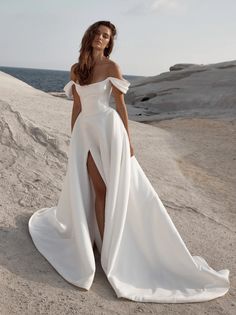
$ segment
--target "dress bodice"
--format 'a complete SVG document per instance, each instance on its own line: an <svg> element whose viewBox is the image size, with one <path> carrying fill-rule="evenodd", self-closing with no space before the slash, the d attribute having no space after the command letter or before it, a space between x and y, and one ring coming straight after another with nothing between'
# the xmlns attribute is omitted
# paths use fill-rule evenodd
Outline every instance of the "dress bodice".
<svg viewBox="0 0 236 315"><path fill-rule="evenodd" d="M81 85L77 83L72 80L67 83L63 88L66 94L69 99L73 99L72 86L75 85L76 90L80 97L82 110L83 115L89 115L94 114L98 112L106 110L109 106L109 102L112 89L112 85L119 89L122 93L126 94L129 88L130 82L125 79L119 79L114 77L108 76L105 80L93 83L86 85Z"/></svg>

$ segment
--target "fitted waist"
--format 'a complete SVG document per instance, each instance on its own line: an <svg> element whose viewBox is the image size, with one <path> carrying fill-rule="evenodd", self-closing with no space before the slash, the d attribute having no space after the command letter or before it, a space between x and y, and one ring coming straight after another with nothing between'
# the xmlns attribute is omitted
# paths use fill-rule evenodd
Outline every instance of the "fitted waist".
<svg viewBox="0 0 236 315"><path fill-rule="evenodd" d="M106 111L111 108L108 103L95 102L91 103L87 102L85 102L81 104L81 113L83 116L92 115L98 114Z"/></svg>

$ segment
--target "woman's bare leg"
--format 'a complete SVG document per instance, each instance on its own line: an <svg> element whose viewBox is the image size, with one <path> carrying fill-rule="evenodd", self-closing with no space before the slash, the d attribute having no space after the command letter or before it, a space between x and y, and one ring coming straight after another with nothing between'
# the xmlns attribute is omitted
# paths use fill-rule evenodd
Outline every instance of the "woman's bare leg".
<svg viewBox="0 0 236 315"><path fill-rule="evenodd" d="M106 190L106 186L97 168L93 158L90 152L90 150L88 154L87 164L88 172L93 184L95 192L95 205L96 217L101 237L102 241L103 239L105 221L105 206Z"/></svg>

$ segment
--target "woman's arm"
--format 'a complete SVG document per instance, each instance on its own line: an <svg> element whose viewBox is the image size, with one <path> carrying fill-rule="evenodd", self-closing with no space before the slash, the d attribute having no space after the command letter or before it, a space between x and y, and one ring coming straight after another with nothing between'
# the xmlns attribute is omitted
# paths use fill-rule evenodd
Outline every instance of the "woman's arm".
<svg viewBox="0 0 236 315"><path fill-rule="evenodd" d="M73 130L74 124L78 116L81 111L81 103L80 98L76 90L75 85L72 86L73 101L73 105L71 119L71 133ZM76 77L74 73L74 67L77 65L75 64L71 66L70 78L72 81L76 81Z"/></svg>
<svg viewBox="0 0 236 315"><path fill-rule="evenodd" d="M131 144L130 135L128 125L128 115L125 102L124 99L124 95L119 89L114 86L113 86L112 90L114 97L116 105L116 109L122 120L127 132L130 144L131 156L135 155L134 154L134 150ZM110 71L110 76L112 76L119 79L123 79L119 66L115 63L113 63L111 68Z"/></svg>

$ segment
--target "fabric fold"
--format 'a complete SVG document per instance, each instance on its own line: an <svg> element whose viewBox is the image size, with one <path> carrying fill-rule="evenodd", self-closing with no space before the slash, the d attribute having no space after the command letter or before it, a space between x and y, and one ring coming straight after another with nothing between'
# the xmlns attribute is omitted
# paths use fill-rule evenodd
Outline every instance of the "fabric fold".
<svg viewBox="0 0 236 315"><path fill-rule="evenodd" d="M72 81L70 81L64 86L63 90L64 90L66 95L69 99L73 100L73 96L72 89L73 84L75 84L75 82L71 80Z"/></svg>
<svg viewBox="0 0 236 315"><path fill-rule="evenodd" d="M109 77L110 80L113 85L117 88L123 93L126 94L130 85L130 82L125 79L120 79L113 77Z"/></svg>

